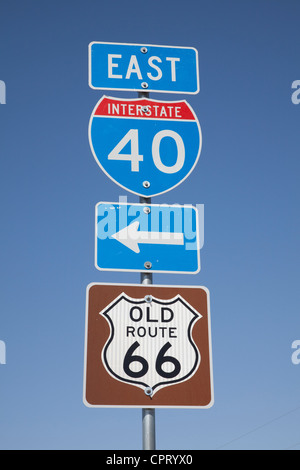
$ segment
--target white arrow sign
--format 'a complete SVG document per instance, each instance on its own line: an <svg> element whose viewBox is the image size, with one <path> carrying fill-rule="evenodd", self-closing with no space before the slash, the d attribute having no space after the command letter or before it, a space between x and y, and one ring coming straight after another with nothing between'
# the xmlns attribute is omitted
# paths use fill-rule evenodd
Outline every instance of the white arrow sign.
<svg viewBox="0 0 300 470"><path fill-rule="evenodd" d="M138 231L140 223L136 221L131 224L118 232L110 236L115 239L124 245L128 248L136 253L140 253L139 243L148 244L184 245L184 234L177 232L173 233L169 232L156 232Z"/></svg>
<svg viewBox="0 0 300 470"><path fill-rule="evenodd" d="M151 272L196 273L200 272L200 254L198 214L197 209L189 205L184 206L174 205L170 206L166 205L151 204L147 207L143 204L136 204L101 202L96 205L95 232L95 265L98 270L119 271L128 271L142 272L151 269Z"/></svg>

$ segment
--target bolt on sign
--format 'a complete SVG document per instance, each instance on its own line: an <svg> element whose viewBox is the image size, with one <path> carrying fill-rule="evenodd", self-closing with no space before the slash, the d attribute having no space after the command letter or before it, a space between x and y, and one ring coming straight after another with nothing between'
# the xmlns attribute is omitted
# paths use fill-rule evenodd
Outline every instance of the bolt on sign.
<svg viewBox="0 0 300 470"><path fill-rule="evenodd" d="M205 287L185 286L171 286L116 284L95 284L88 285L87 295L85 358L84 403L89 407L137 407L154 408L158 407L187 408L210 408L213 404L212 363L211 350L209 292Z"/></svg>

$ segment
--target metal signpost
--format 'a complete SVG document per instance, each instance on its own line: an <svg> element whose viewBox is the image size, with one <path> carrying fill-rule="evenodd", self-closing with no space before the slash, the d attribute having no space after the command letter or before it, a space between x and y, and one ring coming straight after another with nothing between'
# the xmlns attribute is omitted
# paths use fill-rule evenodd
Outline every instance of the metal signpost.
<svg viewBox="0 0 300 470"><path fill-rule="evenodd" d="M89 124L89 140L92 153L101 170L119 186L139 196L139 204L101 202L96 205L95 230L95 267L103 271L137 271L141 273L141 285L93 283L87 287L86 316L84 402L88 407L142 407L143 450L155 450L155 407L195 408L208 408L213 405L213 393L209 293L205 287L187 286L158 286L153 284L152 272L168 273L195 274L200 270L199 220L196 208L189 205L160 205L151 203L151 198L175 188L187 178L198 162L202 145L201 127L193 110L186 101L158 101L149 98L149 92L194 94L199 92L198 52L195 48L130 44L92 42L89 46L89 84L92 89L138 91L138 99L128 99L103 96L94 107Z"/></svg>

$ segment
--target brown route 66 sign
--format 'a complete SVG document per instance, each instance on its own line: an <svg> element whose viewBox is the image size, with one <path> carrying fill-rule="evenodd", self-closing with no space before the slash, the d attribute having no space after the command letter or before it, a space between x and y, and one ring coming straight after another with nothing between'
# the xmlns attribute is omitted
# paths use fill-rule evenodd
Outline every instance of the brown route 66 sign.
<svg viewBox="0 0 300 470"><path fill-rule="evenodd" d="M180 408L210 408L213 404L213 389L210 322L209 291L204 287L192 286L171 286L94 283L87 287L86 315L85 362L84 381L84 404L89 407L130 407L153 408L165 407Z"/></svg>

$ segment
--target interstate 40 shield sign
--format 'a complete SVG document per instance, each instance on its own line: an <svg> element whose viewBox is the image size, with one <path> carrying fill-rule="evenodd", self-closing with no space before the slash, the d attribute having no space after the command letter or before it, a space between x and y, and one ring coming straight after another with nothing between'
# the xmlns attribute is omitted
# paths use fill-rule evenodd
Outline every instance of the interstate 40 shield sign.
<svg viewBox="0 0 300 470"><path fill-rule="evenodd" d="M207 408L213 405L212 368L210 330L209 291L204 287L106 284L91 284L87 290L84 402L88 407L171 407Z"/></svg>
<svg viewBox="0 0 300 470"><path fill-rule="evenodd" d="M97 163L107 176L120 186L135 194L148 198L161 194L174 188L185 180L195 167L200 155L202 143L202 138L200 125L196 116L190 105L185 101L170 102L151 100L147 98L129 99L120 99L104 96L99 101L94 109L89 122L89 138L90 146Z"/></svg>

